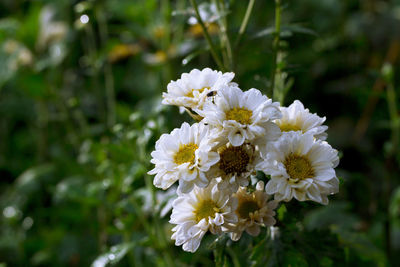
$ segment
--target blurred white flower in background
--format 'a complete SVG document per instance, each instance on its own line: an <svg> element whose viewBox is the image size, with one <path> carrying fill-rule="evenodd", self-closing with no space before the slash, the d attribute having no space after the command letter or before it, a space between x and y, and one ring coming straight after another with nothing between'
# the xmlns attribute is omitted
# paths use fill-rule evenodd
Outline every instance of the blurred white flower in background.
<svg viewBox="0 0 400 267"><path fill-rule="evenodd" d="M204 23L212 23L218 20L220 16L218 13L218 11L217 6L213 3L203 3L198 6L199 12L201 19ZM198 21L196 17L195 16L191 16L188 20L188 22L190 25L194 25L198 23Z"/></svg>
<svg viewBox="0 0 400 267"><path fill-rule="evenodd" d="M37 42L37 47L39 50L43 50L47 47L62 40L66 37L68 29L66 22L56 21L53 20L56 13L55 9L52 6L48 5L41 10L39 17L39 34Z"/></svg>

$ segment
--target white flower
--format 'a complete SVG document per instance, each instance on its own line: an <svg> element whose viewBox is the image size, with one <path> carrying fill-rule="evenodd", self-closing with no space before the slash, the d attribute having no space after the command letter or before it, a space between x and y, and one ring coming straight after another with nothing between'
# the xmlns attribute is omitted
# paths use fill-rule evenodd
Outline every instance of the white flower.
<svg viewBox="0 0 400 267"><path fill-rule="evenodd" d="M163 99L162 104L175 105L180 106L181 112L184 108L197 109L201 109L208 96L218 90L219 86L229 84L234 77L234 73L223 73L219 71L215 71L208 68L202 70L194 69L189 73L183 73L180 79L170 82L167 87L168 92L163 94Z"/></svg>
<svg viewBox="0 0 400 267"><path fill-rule="evenodd" d="M194 252L197 250L204 235L208 230L213 234L219 234L223 231L228 231L224 226L228 223L233 223L238 219L234 211L238 203L230 195L223 191L218 190L217 185L212 182L208 187L204 188L195 187L189 194L180 194L178 198L173 202L173 208L170 223L177 225L171 230L174 232L171 239L175 240L175 245L180 246L181 244L184 251Z"/></svg>
<svg viewBox="0 0 400 267"><path fill-rule="evenodd" d="M265 96L257 89L251 89L245 92L235 86L226 86L221 87L214 101L216 103L208 102L204 103L203 110L196 110L197 113L204 118L204 122L211 126L221 130L220 136L228 136L229 142L234 146L241 146L246 140L251 141L257 138L261 137L266 140L276 140L280 135L280 131L278 126L271 121L280 118L281 114L278 103L272 103L272 100Z"/></svg>
<svg viewBox="0 0 400 267"><path fill-rule="evenodd" d="M325 132L328 128L328 126L322 125L326 119L325 117L320 117L316 114L310 113L308 109L305 109L303 105L299 100L295 100L289 107L281 107L282 117L281 119L275 120L275 122L280 128L282 132L295 131L300 131L303 133L310 133L317 139L326 140L327 136Z"/></svg>
<svg viewBox="0 0 400 267"><path fill-rule="evenodd" d="M57 11L51 6L47 5L41 11L39 17L39 24L40 28L38 40L38 49L42 49L49 45L57 42L63 40L66 36L68 31L68 27L66 23L59 21L54 21L53 19Z"/></svg>
<svg viewBox="0 0 400 267"><path fill-rule="evenodd" d="M210 3L203 3L198 6L198 8L200 17L203 22L207 24L208 23L212 23L218 20L220 16L219 16L218 12L217 7L214 3L208 4ZM197 19L195 16L191 16L188 20L188 22L190 25L194 25L198 23Z"/></svg>
<svg viewBox="0 0 400 267"><path fill-rule="evenodd" d="M266 186L266 192L269 194L274 194L275 199L279 201L290 201L293 197L300 201L311 200L324 204L328 203L327 195L338 192L338 184L339 182L334 169L338 164L339 160L337 150L333 149L327 142L319 140L315 140L312 134L303 134L291 131L282 134L282 137L276 142L269 143L266 150L267 154L264 162L260 163L256 168L263 171L271 177Z"/></svg>
<svg viewBox="0 0 400 267"><path fill-rule="evenodd" d="M211 133L206 125L200 123L196 123L191 126L187 123L183 123L180 129L175 129L169 134L163 134L156 143L156 150L151 153L152 158L151 162L155 164L155 168L147 173L150 174L156 174L154 181L154 185L159 188L166 189L170 187L175 181L179 180L179 184L178 191L185 192L190 192L195 184L200 187L205 187L210 183L205 174L211 166L218 162L219 156L217 152L212 152L213 144L210 137Z"/></svg>
<svg viewBox="0 0 400 267"><path fill-rule="evenodd" d="M262 160L259 153L254 145L248 142L246 142L239 146L232 146L228 141L226 137L225 140L215 147L214 150L218 152L220 158L219 162L212 166L206 175L209 179L218 178L218 188L221 190L227 190L233 193L237 191L240 186L247 186L249 182L249 178L251 174L255 174L255 166Z"/></svg>
<svg viewBox="0 0 400 267"><path fill-rule="evenodd" d="M260 226L272 226L276 222L274 218L275 214L274 210L279 203L275 201L268 201L269 195L264 190L264 183L260 180L256 186L256 190L250 194L246 187L242 187L232 196L238 200L238 205L236 212L238 219L237 223L231 224L230 232L231 240L235 241L239 240L243 232L244 231L253 236L257 236L260 232Z"/></svg>

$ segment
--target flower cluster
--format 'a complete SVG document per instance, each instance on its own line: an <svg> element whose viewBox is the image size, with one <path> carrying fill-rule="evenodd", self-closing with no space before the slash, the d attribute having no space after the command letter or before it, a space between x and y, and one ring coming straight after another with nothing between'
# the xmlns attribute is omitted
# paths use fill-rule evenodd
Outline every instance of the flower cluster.
<svg viewBox="0 0 400 267"><path fill-rule="evenodd" d="M176 105L182 111L186 111L199 122L190 125L185 122L179 129L175 129L169 134L163 134L157 142L150 161L156 166L148 173L154 175L154 186L165 190L178 181L177 197L174 201L170 223L174 224L172 238L177 246L182 245L183 250L193 252L197 250L204 235L209 231L213 234L229 233L232 240L238 241L244 231L253 236L260 234L260 226L273 226L275 222L275 210L279 201L289 201L294 198L300 201L310 200L323 204L328 204L328 195L338 192L338 180L334 169L338 164L338 152L325 141L327 126L323 125L325 119L311 113L297 100L288 107L282 107L254 88L243 92L233 80L234 73L221 73L207 68L200 71L196 69L184 74L176 81L171 81L168 87L168 92L163 94L163 104ZM265 185L263 181L258 181L255 186L250 184L250 177L255 175L257 171L262 171L270 178Z"/></svg>

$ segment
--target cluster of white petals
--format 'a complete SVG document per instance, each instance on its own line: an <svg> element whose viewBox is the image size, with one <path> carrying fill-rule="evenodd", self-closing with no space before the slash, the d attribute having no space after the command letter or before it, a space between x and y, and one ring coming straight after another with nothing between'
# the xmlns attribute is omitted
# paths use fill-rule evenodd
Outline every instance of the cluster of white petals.
<svg viewBox="0 0 400 267"><path fill-rule="evenodd" d="M293 197L300 201L310 200L324 204L328 204L328 200L327 196L338 192L339 186L339 182L334 169L338 164L339 160L337 150L333 149L327 142L315 139L312 134L300 134L293 131L282 134L279 142L275 142L267 144L267 157L256 167L272 177L266 186L266 192L270 194L274 194L276 200L290 201Z"/></svg>
<svg viewBox="0 0 400 267"><path fill-rule="evenodd" d="M338 192L339 182L334 169L339 163L338 152L325 142L327 126L323 125L325 118L309 112L300 101L296 100L288 107L282 107L254 88L244 92L232 80L235 73L223 73L206 68L202 70L195 69L188 73L182 74L181 78L168 84L168 92L163 94L163 104L176 105L182 111L186 111L199 122L190 125L185 122L179 129L175 129L169 134L163 134L156 143L155 150L151 154L151 161L156 167L147 173L155 175L153 183L157 187L165 190L178 181L177 197L172 204L172 213L170 223L174 225L172 238L177 246L181 245L184 251L194 252L199 248L202 239L207 232L214 234L228 233L233 241L239 240L244 231L253 236L259 235L262 227L272 227L275 223L275 211L280 201L289 201L294 198L300 201L308 200L324 204L328 204L328 196ZM251 185L250 177L255 175L257 171L263 171L269 178L264 186L263 180Z"/></svg>
<svg viewBox="0 0 400 267"><path fill-rule="evenodd" d="M238 220L235 212L237 205L235 199L225 192L218 189L217 184L212 183L204 188L195 187L189 194L181 194L173 203L173 208L170 223L177 225L172 229L173 233L172 238L177 246L182 245L185 251L193 252L198 249L201 240L205 233L209 231L214 234L219 234L228 231L226 227L228 223L234 223Z"/></svg>
<svg viewBox="0 0 400 267"><path fill-rule="evenodd" d="M170 82L167 87L167 92L162 95L163 99L162 104L179 106L181 112L187 109L202 109L203 106L210 94L214 94L222 85L229 85L234 77L234 73L224 73L206 68L201 71L197 69L192 70L190 73L183 73L180 79Z"/></svg>

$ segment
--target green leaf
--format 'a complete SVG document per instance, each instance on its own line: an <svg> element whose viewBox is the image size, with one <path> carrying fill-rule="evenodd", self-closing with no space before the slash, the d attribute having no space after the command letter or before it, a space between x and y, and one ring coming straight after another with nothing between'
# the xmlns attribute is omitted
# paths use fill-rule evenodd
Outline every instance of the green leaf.
<svg viewBox="0 0 400 267"><path fill-rule="evenodd" d="M103 267L107 265L108 264L117 264L129 251L133 246L133 243L129 242L130 243L124 243L111 247L109 251L97 257L95 261L93 262L91 266L94 267Z"/></svg>
<svg viewBox="0 0 400 267"><path fill-rule="evenodd" d="M280 33L281 37L289 37L293 35L293 33L297 33L302 34L317 36L318 34L314 31L313 30L297 24L288 24L290 25L285 25L281 26ZM269 27L265 29L260 31L254 35L254 38L266 37L267 36L274 35L275 33L275 28L273 27Z"/></svg>
<svg viewBox="0 0 400 267"><path fill-rule="evenodd" d="M318 36L318 33L313 30L297 24L290 24L288 25L283 25L281 28L281 30L282 32L287 31L292 33L296 33L309 35Z"/></svg>
<svg viewBox="0 0 400 267"><path fill-rule="evenodd" d="M283 266L301 267L305 267L309 266L306 260L302 254L296 251L292 250L293 251L287 251L289 252L285 253L284 262Z"/></svg>
<svg viewBox="0 0 400 267"><path fill-rule="evenodd" d="M36 166L29 169L24 172L17 178L16 183L16 189L25 193L30 193L36 190L40 185L40 179L44 176L50 173L54 170L54 166L51 164L44 164L42 165Z"/></svg>
<svg viewBox="0 0 400 267"><path fill-rule="evenodd" d="M281 206L279 207L277 211L278 217L279 220L282 221L283 221L285 215L287 211L287 209L285 205L286 204L281 204Z"/></svg>

